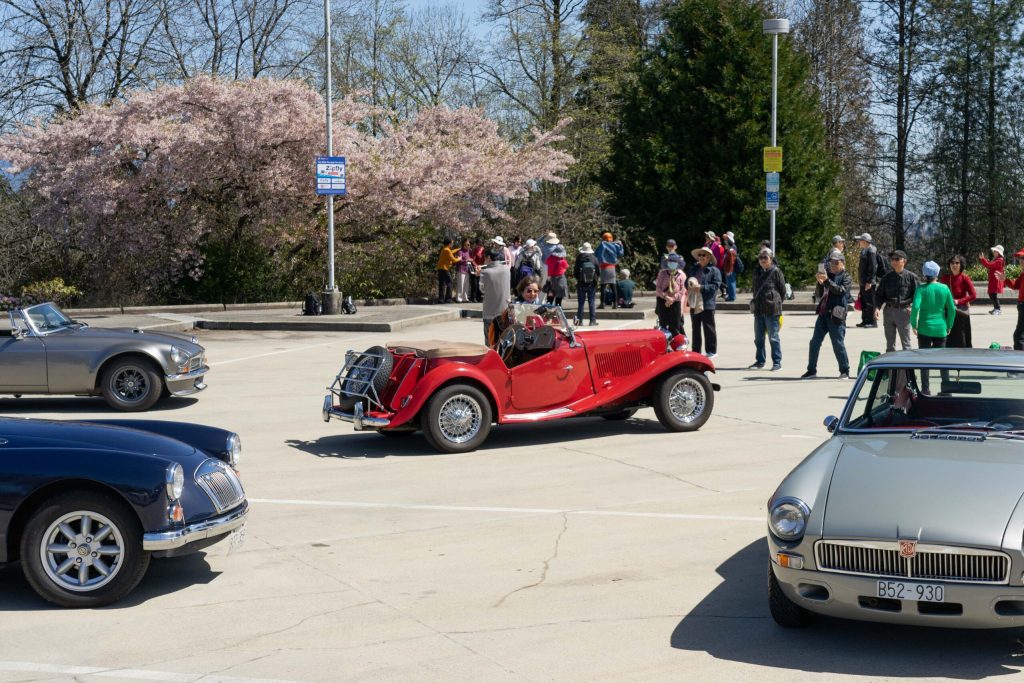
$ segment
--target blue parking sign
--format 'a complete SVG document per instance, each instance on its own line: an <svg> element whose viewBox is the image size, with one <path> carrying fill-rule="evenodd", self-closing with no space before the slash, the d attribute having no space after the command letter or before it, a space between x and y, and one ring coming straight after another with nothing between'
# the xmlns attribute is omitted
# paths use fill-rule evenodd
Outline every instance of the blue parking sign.
<svg viewBox="0 0 1024 683"><path fill-rule="evenodd" d="M316 158L316 195L347 195L346 178L346 157L334 157L322 156Z"/></svg>
<svg viewBox="0 0 1024 683"><path fill-rule="evenodd" d="M779 192L765 192L766 210L777 210L779 207Z"/></svg>

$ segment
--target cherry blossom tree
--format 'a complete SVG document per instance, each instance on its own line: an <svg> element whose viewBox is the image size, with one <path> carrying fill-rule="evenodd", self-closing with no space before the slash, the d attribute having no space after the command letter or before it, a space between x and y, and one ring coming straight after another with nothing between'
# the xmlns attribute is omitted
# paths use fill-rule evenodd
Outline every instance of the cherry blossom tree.
<svg viewBox="0 0 1024 683"><path fill-rule="evenodd" d="M27 125L0 140L0 158L10 162L9 172L28 174L20 190L32 198L31 220L79 255L86 289L123 302L142 300L151 288L165 287L183 274L202 277L202 245L206 241L258 240L269 249L298 249L307 244L323 242L324 203L314 195L313 158L325 148L321 97L303 83L278 80L224 81L203 76L180 85L136 93L110 106L86 106L75 116ZM370 136L366 122L395 119L349 97L334 106L334 149L348 157L350 196L335 204L341 239L364 241L387 238L389 229L414 224L438 225L455 232L470 230L478 221L505 219L501 206L511 199L524 197L541 181L562 182L561 174L573 161L567 154L553 148L565 123L548 132L535 131L531 142L516 147L499 135L497 125L477 110L432 108Z"/></svg>

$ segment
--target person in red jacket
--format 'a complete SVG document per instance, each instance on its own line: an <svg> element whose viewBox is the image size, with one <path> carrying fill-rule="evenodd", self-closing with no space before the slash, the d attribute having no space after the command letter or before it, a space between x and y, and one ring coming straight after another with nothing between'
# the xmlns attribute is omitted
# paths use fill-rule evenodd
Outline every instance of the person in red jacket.
<svg viewBox="0 0 1024 683"><path fill-rule="evenodd" d="M1001 315L1001 309L997 296L1003 292L1003 274L1005 269L1004 248L1000 245L995 245L990 250L993 257L991 261L985 258L983 254L979 256L980 263L988 269L988 294L994 308L989 313L995 315Z"/></svg>
<svg viewBox="0 0 1024 683"><path fill-rule="evenodd" d="M1006 279L1001 273L1000 278L1001 281L1005 279L1005 283L1009 288L1018 290L1018 298L1017 307L1018 317L1016 327L1013 334L1013 349L1019 351L1024 351L1024 270L1016 279Z"/></svg>
<svg viewBox="0 0 1024 683"><path fill-rule="evenodd" d="M961 255L955 255L948 260L949 274L941 275L940 282L947 285L951 291L956 308L956 313L952 329L947 337L946 346L952 348L972 348L972 336L970 318L970 303L977 298L976 290L972 281L966 272L967 263L965 257Z"/></svg>

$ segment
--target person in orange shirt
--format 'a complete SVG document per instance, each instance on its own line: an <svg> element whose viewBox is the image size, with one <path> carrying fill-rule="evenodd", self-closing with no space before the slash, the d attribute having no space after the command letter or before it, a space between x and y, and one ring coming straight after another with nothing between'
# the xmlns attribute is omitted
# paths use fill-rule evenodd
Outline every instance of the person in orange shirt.
<svg viewBox="0 0 1024 683"><path fill-rule="evenodd" d="M452 290L451 267L463 260L452 250L453 239L449 238L445 238L441 249L439 255L436 267L437 271L438 291L437 303L452 303Z"/></svg>

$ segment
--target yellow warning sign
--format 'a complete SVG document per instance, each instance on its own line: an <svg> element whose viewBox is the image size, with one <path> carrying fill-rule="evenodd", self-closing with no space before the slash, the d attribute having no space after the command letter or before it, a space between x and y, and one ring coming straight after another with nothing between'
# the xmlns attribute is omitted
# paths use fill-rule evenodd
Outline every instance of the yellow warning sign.
<svg viewBox="0 0 1024 683"><path fill-rule="evenodd" d="M763 147L763 164L765 172L781 172L783 169L783 152L782 147L777 146L775 147Z"/></svg>

